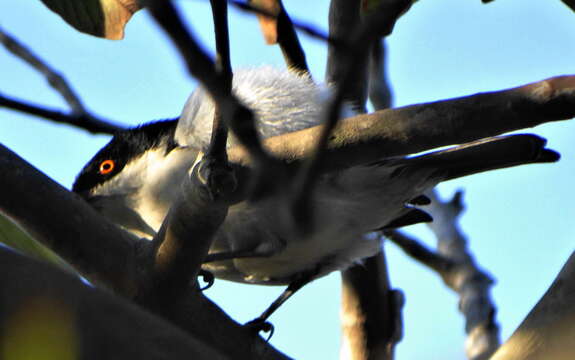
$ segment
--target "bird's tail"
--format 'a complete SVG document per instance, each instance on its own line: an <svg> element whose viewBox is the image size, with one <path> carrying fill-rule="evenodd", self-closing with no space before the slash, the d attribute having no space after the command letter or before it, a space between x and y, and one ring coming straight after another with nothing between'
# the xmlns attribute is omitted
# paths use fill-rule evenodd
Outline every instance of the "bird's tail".
<svg viewBox="0 0 575 360"><path fill-rule="evenodd" d="M442 181L449 180L477 173L527 164L557 162L560 158L560 154L545 147L547 142L544 138L531 134L521 134L489 138L465 144L455 147L414 157L397 160L398 167L397 171L402 171L403 167L432 168L442 173Z"/></svg>
<svg viewBox="0 0 575 360"><path fill-rule="evenodd" d="M487 171L534 163L545 163L558 161L560 157L558 152L545 148L546 142L544 138L530 134L522 134L489 138L442 150L410 158L393 159L383 160L378 165L396 166L389 177L406 180L419 176L423 177L423 183L427 185L421 188L422 190L428 186L432 186L438 182L445 181ZM393 219L380 229L386 229L395 228L433 220L425 211L408 206ZM418 205L409 200L407 204Z"/></svg>

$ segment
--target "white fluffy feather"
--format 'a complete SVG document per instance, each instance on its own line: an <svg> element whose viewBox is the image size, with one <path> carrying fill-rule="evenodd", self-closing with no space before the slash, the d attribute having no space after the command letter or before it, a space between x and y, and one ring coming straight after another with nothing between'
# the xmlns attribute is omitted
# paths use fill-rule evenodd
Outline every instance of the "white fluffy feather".
<svg viewBox="0 0 575 360"><path fill-rule="evenodd" d="M323 100L327 91L315 84L310 78L269 66L259 68L243 69L234 73L232 90L237 97L249 108L255 112L257 128L264 138L299 130L319 124ZM205 147L209 144L215 107L214 103L204 88L199 88L188 98L179 121L175 137L179 144ZM232 145L235 141L232 137L227 145Z"/></svg>

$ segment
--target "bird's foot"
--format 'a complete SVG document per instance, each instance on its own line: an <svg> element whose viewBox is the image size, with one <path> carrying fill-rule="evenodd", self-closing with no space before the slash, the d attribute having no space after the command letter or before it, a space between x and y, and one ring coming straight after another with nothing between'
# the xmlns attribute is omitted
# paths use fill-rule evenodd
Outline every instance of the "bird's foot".
<svg viewBox="0 0 575 360"><path fill-rule="evenodd" d="M203 282L207 284L199 289L202 291L209 289L214 283L215 281L214 275L210 272L205 270L200 270L198 276L199 278L201 275Z"/></svg>
<svg viewBox="0 0 575 360"><path fill-rule="evenodd" d="M268 338L267 336L266 343L270 340L274 333L274 325L264 319L257 317L259 318L257 318L246 323L246 324L243 325L255 333L261 333L259 332L269 333Z"/></svg>

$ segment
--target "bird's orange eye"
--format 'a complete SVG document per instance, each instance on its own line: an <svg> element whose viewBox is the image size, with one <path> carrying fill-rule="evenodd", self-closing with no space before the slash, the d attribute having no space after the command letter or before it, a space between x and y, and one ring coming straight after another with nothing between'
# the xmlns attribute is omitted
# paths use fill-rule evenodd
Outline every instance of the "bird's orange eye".
<svg viewBox="0 0 575 360"><path fill-rule="evenodd" d="M99 169L99 173L103 175L111 173L113 171L115 166L115 162L112 160L104 160L100 165Z"/></svg>

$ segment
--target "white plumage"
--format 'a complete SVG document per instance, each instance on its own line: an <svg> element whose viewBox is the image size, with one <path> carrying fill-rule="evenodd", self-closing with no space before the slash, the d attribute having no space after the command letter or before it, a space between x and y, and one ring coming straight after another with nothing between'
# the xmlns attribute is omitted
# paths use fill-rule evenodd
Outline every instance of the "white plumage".
<svg viewBox="0 0 575 360"><path fill-rule="evenodd" d="M257 128L261 135L265 138L299 130L319 124L323 100L326 98L326 90L315 84L309 77L268 66L257 68L243 69L234 73L232 91L246 106L254 111L257 121ZM181 144L205 148L209 143L215 106L213 101L207 94L205 89L200 87L194 91L187 101L181 115L176 133L176 140ZM228 142L228 147L236 143L232 136Z"/></svg>

